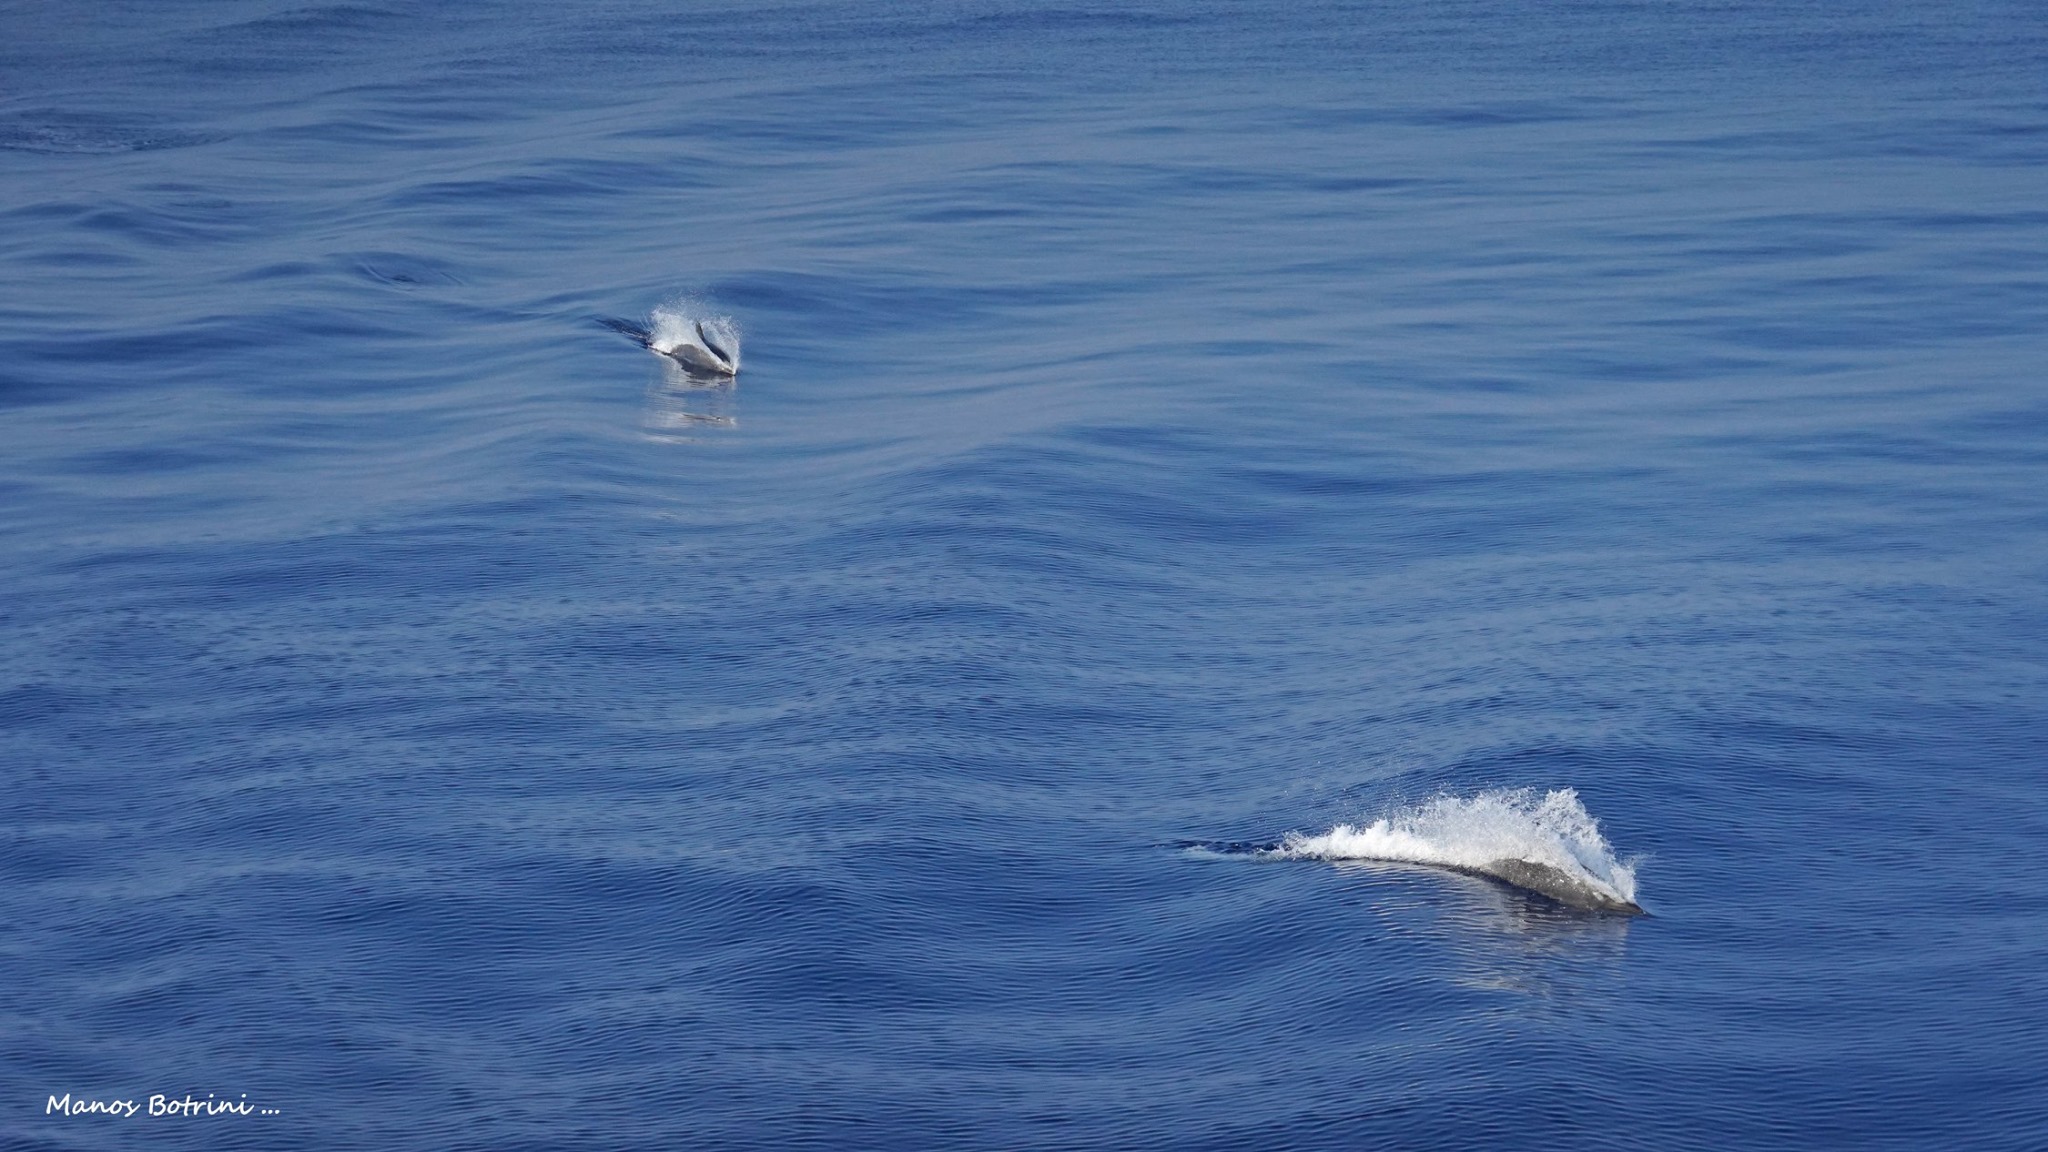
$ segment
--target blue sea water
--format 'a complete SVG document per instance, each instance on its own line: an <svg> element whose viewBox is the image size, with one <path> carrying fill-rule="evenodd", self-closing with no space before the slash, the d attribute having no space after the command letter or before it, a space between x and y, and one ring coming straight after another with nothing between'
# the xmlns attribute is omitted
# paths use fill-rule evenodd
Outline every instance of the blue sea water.
<svg viewBox="0 0 2048 1152"><path fill-rule="evenodd" d="M0 7L0 1147L30 1149L2042 1149L2048 1134L2048 15L2034 3L1559 2L737 3L25 3ZM1572 792L1651 915L1588 915L1469 874L1243 851L1427 809ZM616 332L661 312L734 318L746 341L736 381L692 380ZM151 1101L213 1096L251 1112L151 1117ZM137 1103L136 1117L55 1114L56 1097Z"/></svg>

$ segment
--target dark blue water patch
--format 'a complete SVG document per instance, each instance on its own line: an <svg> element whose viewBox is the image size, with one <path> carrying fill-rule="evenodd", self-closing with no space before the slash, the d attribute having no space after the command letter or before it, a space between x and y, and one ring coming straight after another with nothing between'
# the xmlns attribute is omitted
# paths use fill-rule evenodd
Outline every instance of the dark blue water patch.
<svg viewBox="0 0 2048 1152"><path fill-rule="evenodd" d="M389 209L400 213L452 205L490 203L492 212L501 212L523 200L581 204L595 197L633 194L633 189L656 183L678 186L707 183L670 166L585 163L568 165L562 171L545 174L524 174L509 179L448 181L412 185L390 199Z"/></svg>
<svg viewBox="0 0 2048 1152"><path fill-rule="evenodd" d="M426 288L460 285L464 281L459 269L448 261L398 252L372 251L336 258L353 264L355 270L372 281L410 291Z"/></svg>
<svg viewBox="0 0 2048 1152"><path fill-rule="evenodd" d="M419 31L419 21L403 10L357 5L330 5L301 8L248 20L226 22L191 31L158 59L201 81L248 79L304 73L341 66Z"/></svg>
<svg viewBox="0 0 2048 1152"><path fill-rule="evenodd" d="M66 691L49 684L30 683L12 687L0 693L0 721L11 728L23 727L58 718L87 705L92 698L82 692Z"/></svg>
<svg viewBox="0 0 2048 1152"><path fill-rule="evenodd" d="M1042 285L986 283L935 293L904 277L877 276L854 278L794 273L767 277L734 278L713 282L708 291L724 305L756 312L804 317L803 328L790 330L792 340L821 341L856 333L871 341L914 341L920 333L974 323L1036 304L1048 289ZM1134 290L1129 286L1080 283L1055 284L1050 290L1079 307ZM1057 334L1049 333L1043 348L1047 353L1058 353Z"/></svg>
<svg viewBox="0 0 2048 1152"><path fill-rule="evenodd" d="M55 156L104 155L196 147L220 138L216 135L181 130L177 127L140 118L116 118L86 114L62 108L12 110L0 120L0 150Z"/></svg>
<svg viewBox="0 0 2048 1152"><path fill-rule="evenodd" d="M972 28L983 28L998 32L1020 30L1033 32L1064 29L1119 28L1155 29L1195 23L1200 17L1184 13L1130 8L1071 7L1042 9L1035 11L979 14L958 19L957 25Z"/></svg>

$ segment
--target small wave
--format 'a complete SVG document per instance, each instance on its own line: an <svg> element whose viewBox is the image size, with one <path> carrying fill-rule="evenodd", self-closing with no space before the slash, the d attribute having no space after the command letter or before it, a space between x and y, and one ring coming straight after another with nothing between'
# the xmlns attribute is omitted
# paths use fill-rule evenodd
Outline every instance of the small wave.
<svg viewBox="0 0 2048 1152"><path fill-rule="evenodd" d="M741 332L732 316L715 314L699 300L677 300L657 307L650 316L646 339L649 348L691 366L701 366L730 375L736 374L740 366Z"/></svg>
<svg viewBox="0 0 2048 1152"><path fill-rule="evenodd" d="M1619 860L1573 789L1559 789L1540 795L1532 789L1487 790L1469 798L1442 796L1361 827L1343 823L1320 835L1292 834L1259 854L1274 858L1390 861L1433 865L1495 877L1573 904L1637 911L1635 862Z"/></svg>

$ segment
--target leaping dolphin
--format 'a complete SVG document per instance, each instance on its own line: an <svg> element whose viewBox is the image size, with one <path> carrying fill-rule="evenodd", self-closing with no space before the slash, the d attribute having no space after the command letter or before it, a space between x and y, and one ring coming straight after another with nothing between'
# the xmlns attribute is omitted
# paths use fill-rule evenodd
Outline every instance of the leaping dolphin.
<svg viewBox="0 0 2048 1152"><path fill-rule="evenodd" d="M1476 867L1409 860L1371 861L1378 864L1426 866L1481 877L1541 896L1565 906L1586 911L1634 916L1649 914L1639 904L1610 894L1552 865L1514 858L1503 858ZM1268 857L1282 853L1286 842L1263 843L1243 841L1225 842L1183 841L1176 846L1228 855Z"/></svg>
<svg viewBox="0 0 2048 1152"><path fill-rule="evenodd" d="M738 365L737 352L727 347L700 319L691 321L680 339L671 339L667 324L661 338L648 328L631 322L609 317L599 317L598 323L631 339L643 347L674 360L690 372L726 377L736 376Z"/></svg>
<svg viewBox="0 0 2048 1152"><path fill-rule="evenodd" d="M1551 865L1519 859L1500 859L1475 868L1452 867L1452 870L1490 878L1546 897L1568 906L1591 911L1629 915L1647 915L1646 910L1636 903L1604 892Z"/></svg>
<svg viewBox="0 0 2048 1152"><path fill-rule="evenodd" d="M693 321L692 326L696 339L680 341L670 348L663 348L655 344L648 345L654 350L677 360L687 368L727 376L735 376L737 371L737 356L721 345L716 337L707 331L703 321Z"/></svg>

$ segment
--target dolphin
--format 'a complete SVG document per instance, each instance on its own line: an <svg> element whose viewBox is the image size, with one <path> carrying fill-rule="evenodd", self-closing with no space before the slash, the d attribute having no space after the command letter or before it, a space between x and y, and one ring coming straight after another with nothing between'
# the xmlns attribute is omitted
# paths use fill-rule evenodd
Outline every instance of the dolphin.
<svg viewBox="0 0 2048 1152"><path fill-rule="evenodd" d="M1475 868L1452 867L1451 870L1486 877L1545 897L1570 907L1597 912L1627 915L1647 915L1646 910L1636 903L1602 891L1554 866L1531 861L1510 858L1497 860Z"/></svg>
<svg viewBox="0 0 2048 1152"><path fill-rule="evenodd" d="M1418 865L1481 877L1532 893L1565 906L1584 911L1633 916L1649 914L1641 905L1604 891L1552 865L1506 857L1477 866L1468 866L1405 860L1377 860L1360 862L1391 865ZM1266 857L1281 853L1286 842L1216 841L1180 841L1174 846L1224 855Z"/></svg>
<svg viewBox="0 0 2048 1152"><path fill-rule="evenodd" d="M626 336L643 347L674 360L686 369L695 373L733 378L737 371L737 358L734 352L723 346L718 337L707 331L702 321L691 321L694 338L687 338L668 348L657 346L653 332L648 328L631 322L610 317L599 317L597 321L600 325Z"/></svg>
<svg viewBox="0 0 2048 1152"><path fill-rule="evenodd" d="M696 340L685 340L669 350L649 345L654 350L675 359L687 368L724 376L735 376L737 371L737 362L735 354L722 346L701 321L693 321Z"/></svg>

